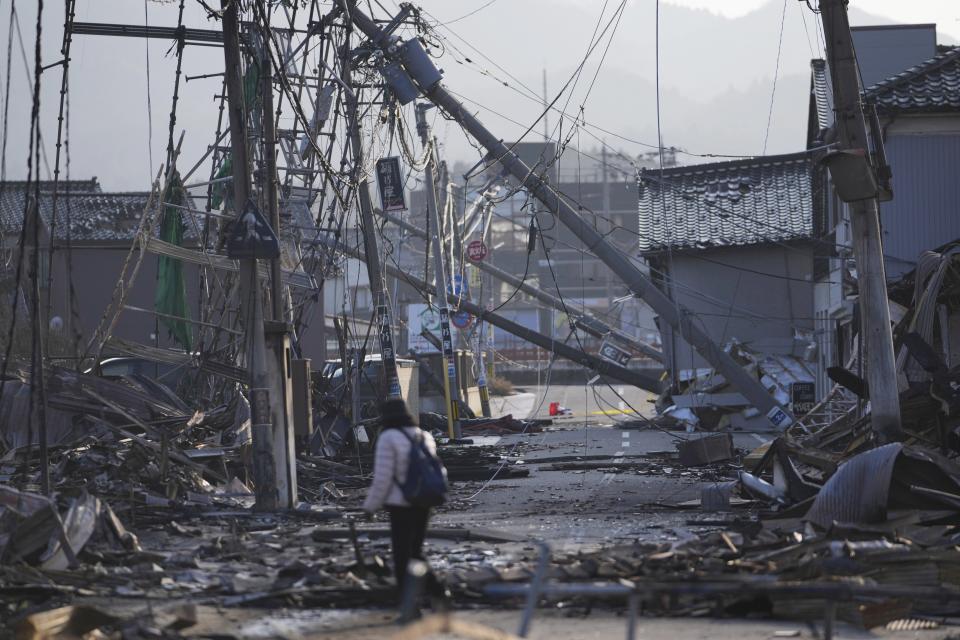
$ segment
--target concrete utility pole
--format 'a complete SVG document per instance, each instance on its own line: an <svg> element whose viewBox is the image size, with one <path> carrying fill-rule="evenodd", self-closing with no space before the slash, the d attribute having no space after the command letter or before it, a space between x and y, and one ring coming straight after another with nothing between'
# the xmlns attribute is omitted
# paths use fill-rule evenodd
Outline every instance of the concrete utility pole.
<svg viewBox="0 0 960 640"><path fill-rule="evenodd" d="M478 320L471 337L471 343L477 375L477 385L480 397L482 417L491 417L492 414L483 340L485 326L483 320ZM454 220L454 224L460 229L461 242L471 236L476 227L484 221L486 210L492 206L489 189L494 185L491 181L482 191L480 196L475 200L469 211L465 212L462 221ZM483 291L480 270L475 271L469 271L470 275L469 281L472 289L475 283L478 290ZM475 263L472 268L477 268Z"/></svg>
<svg viewBox="0 0 960 640"><path fill-rule="evenodd" d="M376 311L382 362L387 383L387 395L391 397L399 397L401 393L397 369L393 337L392 321L385 293L379 245L376 235L369 181L364 168L364 155L359 116L359 98L353 89L352 78L352 64L348 33L342 56L342 81L350 90L346 91L347 123L353 160L352 178L357 184L360 218L366 256L373 256L367 263L367 270L372 302Z"/></svg>
<svg viewBox="0 0 960 640"><path fill-rule="evenodd" d="M261 510L272 510L280 507L274 451L269 391L270 381L267 373L262 301L258 280L256 259L239 260L239 313L246 335L246 363L248 368L253 448L254 452L253 473L256 492L256 509ZM250 196L251 180L247 144L247 128L239 37L238 3L231 0L222 0L225 74L230 125L234 197L233 208L238 220Z"/></svg>
<svg viewBox="0 0 960 640"><path fill-rule="evenodd" d="M276 134L274 106L272 59L267 48L271 37L269 26L263 29L263 41L264 51L261 59L262 93L263 161L263 174L264 195L270 222L274 232L280 238L280 217L278 195L278 183L276 153ZM281 258L271 259L271 297L272 319L277 322L285 322L284 306L284 287L282 281ZM259 0L261 13L266 20L269 14L264 0Z"/></svg>
<svg viewBox="0 0 960 640"><path fill-rule="evenodd" d="M597 337L601 338L608 334L628 345L645 355L659 362L663 362L664 358L663 354L649 345L613 327L589 313L580 311L569 305L565 305L559 298L486 261L473 262L471 265L488 274L494 279L504 282L556 310L568 313L578 327ZM387 212L378 212L379 216L405 230L412 235L428 241L428 234L422 229Z"/></svg>
<svg viewBox="0 0 960 640"><path fill-rule="evenodd" d="M840 154L836 165L828 161L839 196L849 203L854 252L858 275L862 343L866 354L866 371L871 409L871 425L877 440L881 443L902 439L898 386L881 240L875 170L869 163L868 139L865 118L861 102L861 89L846 7L846 0L820 0L819 5L825 34L826 54L832 80ZM844 192L851 179L850 171L840 172L852 166L858 170L854 172L862 192L845 197Z"/></svg>
<svg viewBox="0 0 960 640"><path fill-rule="evenodd" d="M425 174L425 185L428 213L432 225L435 230L434 240L434 262L437 293L434 297L434 302L438 308L440 321L442 358L446 374L444 378L444 386L449 438L458 440L461 436L457 403L453 399L453 394L457 388L457 378L452 341L452 333L450 323L450 314L446 296L442 293L447 287L447 280L444 262L443 241L436 198L434 169L435 161L435 148L425 114L433 105L416 104L416 123L423 147L429 150Z"/></svg>
<svg viewBox="0 0 960 640"><path fill-rule="evenodd" d="M662 320L672 326L732 385L778 429L787 429L795 420L787 408L780 405L755 376L749 373L707 335L684 310L676 305L624 254L611 244L538 174L534 172L500 139L492 133L455 97L441 84L441 74L415 38L402 43L393 42L374 21L351 3L349 17L391 61L398 61L408 75L407 81L457 122L544 205L603 262L638 296L646 301L659 315Z"/></svg>

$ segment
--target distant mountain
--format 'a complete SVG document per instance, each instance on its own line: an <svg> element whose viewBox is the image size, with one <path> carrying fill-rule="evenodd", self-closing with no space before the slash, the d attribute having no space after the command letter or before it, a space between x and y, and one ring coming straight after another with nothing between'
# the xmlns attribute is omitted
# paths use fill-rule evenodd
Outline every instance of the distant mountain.
<svg viewBox="0 0 960 640"><path fill-rule="evenodd" d="M775 72L777 76L767 153L782 153L800 149L804 145L810 58L823 56L818 18L801 3L788 0L784 16L781 3L775 0L740 18L727 18L711 12L662 3L660 19L660 62L661 118L664 145L673 145L699 153L756 154L763 152ZM552 98L575 70L586 49L602 3L571 0L528 0L497 4L449 27L517 77L537 94L542 94L542 68L548 70L547 94ZM587 123L656 145L656 75L655 18L653 2L629 2L595 84L584 106ZM474 70L481 64L497 78L516 84L443 28L452 43L478 64L446 65L447 84L520 122L533 122L541 108ZM588 63L566 112L576 114L596 67ZM481 110L479 115L506 138L523 130ZM851 9L852 24L889 24L887 19ZM443 16L459 15L456 7L468 14L470 2L443 0ZM608 134L592 130L610 144L638 153L645 147L627 144ZM581 133L581 145L586 149L597 144L594 138ZM468 148L450 141L450 153L465 153ZM678 159L685 164L709 160L682 155ZM590 58L599 61L606 38ZM617 3L609 2L607 16ZM783 39L779 34L783 15Z"/></svg>
<svg viewBox="0 0 960 640"><path fill-rule="evenodd" d="M787 0L782 42L780 36L782 1L772 0L754 12L734 19L662 2L660 21L661 123L664 143L703 153L758 154L762 150L779 47L780 61L767 152L793 151L803 146L810 58L819 54L817 17L795 0ZM519 136L541 113L542 69L547 69L547 94L553 98L581 62L594 31L612 33L614 25L606 27L616 0L500 0L438 31L444 39L436 44L449 88L503 115L475 107L482 120L504 140ZM71 57L70 144L72 177L98 176L107 190L144 190L164 158L174 73L169 41L77 35ZM588 123L655 146L657 136L654 2L647 0L629 0L607 54L605 37L593 52L567 102L567 93L557 104L571 114L582 112ZM220 77L182 81L176 129L186 129L181 166L191 166L212 142L218 114L215 96L220 90ZM11 179L25 175L30 93L18 48L14 49L7 167ZM78 3L77 21L143 24L143 5L123 0ZM53 161L60 69L54 66L42 76L42 128L50 165ZM183 58L185 75L211 74L222 70L222 53L218 48L188 47ZM477 155L457 126L440 120L436 128L450 160L474 161ZM44 19L44 63L59 61L63 13L50 9ZM477 10L480 0L420 0L426 11L449 20ZM177 5L152 2L148 4L151 25L175 26ZM32 65L32 7L23 2L18 7L28 57ZM191 27L218 29L197 3L187 3L187 24ZM634 154L650 149L590 128L592 133ZM851 9L853 24L878 24L890 21ZM525 99L503 84L518 85L497 64L518 78L535 97ZM570 143L590 150L600 144L583 130ZM560 134L570 132L570 123L551 113L546 121ZM151 85L152 142L148 133L147 78ZM207 179L209 169L201 166L192 182ZM680 155L681 162L697 162L705 159ZM0 32L6 33L6 14L0 15ZM606 3L607 15L598 24L598 12ZM534 128L532 139L541 134L543 121ZM599 60L604 61L593 82Z"/></svg>

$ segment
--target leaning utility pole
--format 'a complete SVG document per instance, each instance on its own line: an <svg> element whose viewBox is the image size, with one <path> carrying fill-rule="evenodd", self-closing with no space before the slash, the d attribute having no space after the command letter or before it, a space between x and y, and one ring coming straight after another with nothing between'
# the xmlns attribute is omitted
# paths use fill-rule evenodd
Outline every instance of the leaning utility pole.
<svg viewBox="0 0 960 640"><path fill-rule="evenodd" d="M453 394L457 388L457 378L452 339L448 301L443 292L447 287L447 280L444 263L443 238L436 198L434 170L435 158L435 146L431 138L430 128L426 118L426 112L433 106L422 103L416 105L416 123L423 147L427 150L427 162L425 170L425 186L427 206L430 223L435 230L434 239L434 260L436 284L436 294L433 301L438 307L440 323L442 361L447 373L444 377L444 388L447 413L448 433L451 439L460 439L460 424L457 405L453 398Z"/></svg>
<svg viewBox="0 0 960 640"><path fill-rule="evenodd" d="M372 257L367 260L367 270L372 302L376 311L382 362L387 384L387 396L399 397L401 393L394 349L392 320L386 297L381 265L379 244L376 235L369 181L364 169L364 155L359 116L359 98L352 83L352 59L348 32L342 55L342 80L344 85L351 88L346 91L347 124L353 161L351 178L357 186L361 225L364 242L365 254Z"/></svg>
<svg viewBox="0 0 960 640"><path fill-rule="evenodd" d="M498 162L552 213L625 283L630 290L649 304L664 322L675 328L711 365L778 429L787 429L794 421L792 414L773 397L755 375L748 372L696 325L694 319L655 285L624 253L618 250L537 173L533 171L499 138L492 133L455 97L441 84L442 75L416 37L402 42L384 32L376 22L359 10L353 0L339 0L349 6L348 16L371 40L372 46L380 48L388 62L398 62L402 69L392 68L388 81L395 92L404 97L411 91L419 91L464 128L467 133L486 149L493 160ZM393 71L403 71L399 78Z"/></svg>
<svg viewBox="0 0 960 640"><path fill-rule="evenodd" d="M826 158L840 199L849 203L854 252L858 274L861 329L861 338L866 358L866 372L871 410L871 425L877 440L882 443L902 439L898 384L887 294L878 207L879 197L875 169L870 163L866 123L861 101L862 88L850 30L845 0L820 0L819 4L825 35L826 55L832 80L838 137L838 152Z"/></svg>
<svg viewBox="0 0 960 640"><path fill-rule="evenodd" d="M240 315L246 336L246 361L249 379L249 399L251 407L251 426L254 453L253 474L256 492L256 509L261 510L273 510L279 507L279 497L276 479L277 471L274 459L270 400L269 393L270 381L267 372L262 300L255 258L240 259L238 288ZM236 221L240 220L250 198L251 182L247 145L247 128L239 38L238 3L232 0L221 0L224 44L225 77L230 125L234 200L233 205Z"/></svg>

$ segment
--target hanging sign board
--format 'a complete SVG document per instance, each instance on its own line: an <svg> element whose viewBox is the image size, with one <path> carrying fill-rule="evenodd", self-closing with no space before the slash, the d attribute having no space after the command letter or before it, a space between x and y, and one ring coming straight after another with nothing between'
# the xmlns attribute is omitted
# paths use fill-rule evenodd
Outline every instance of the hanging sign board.
<svg viewBox="0 0 960 640"><path fill-rule="evenodd" d="M399 156L380 158L376 164L376 173L381 202L382 211L407 210L404 196L403 181L401 173Z"/></svg>
<svg viewBox="0 0 960 640"><path fill-rule="evenodd" d="M380 323L379 334L382 363L388 387L388 395L393 396L401 396L401 391L396 364L396 357L394 349L393 340L389 310L385 304L378 306L378 315Z"/></svg>
<svg viewBox="0 0 960 640"><path fill-rule="evenodd" d="M631 353L615 344L606 338L603 339L599 352L600 357L624 367L628 364L631 357Z"/></svg>
<svg viewBox="0 0 960 640"><path fill-rule="evenodd" d="M248 200L246 206L241 215L232 222L226 244L227 256L232 259L274 259L280 256L279 242L270 225L257 208L252 200Z"/></svg>
<svg viewBox="0 0 960 640"><path fill-rule="evenodd" d="M484 260L488 253L485 243L481 240L473 240L468 244L466 252L469 259L474 262L478 262Z"/></svg>
<svg viewBox="0 0 960 640"><path fill-rule="evenodd" d="M453 348L452 334L450 330L450 315L448 309L444 308L440 308L440 321L441 337L442 351L443 355L451 359L454 355Z"/></svg>
<svg viewBox="0 0 960 640"><path fill-rule="evenodd" d="M815 403L815 384L812 382L795 382L791 384L791 392L792 410L794 414L798 416L808 413L813 407Z"/></svg>
<svg viewBox="0 0 960 640"><path fill-rule="evenodd" d="M440 316L441 341L442 351L447 363L447 375L452 381L456 381L456 371L455 367L452 334L450 327L450 317L449 310L444 307L439 310Z"/></svg>

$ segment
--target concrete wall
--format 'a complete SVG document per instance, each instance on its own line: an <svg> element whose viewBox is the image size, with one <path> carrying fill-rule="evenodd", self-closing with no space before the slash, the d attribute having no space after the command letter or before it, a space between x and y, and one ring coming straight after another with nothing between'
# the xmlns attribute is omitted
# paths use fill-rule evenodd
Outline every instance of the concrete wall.
<svg viewBox="0 0 960 640"><path fill-rule="evenodd" d="M795 332L813 330L812 248L801 245L771 245L712 249L703 251L674 253L671 260L661 257L662 268L672 274L672 293L676 301L696 316L694 321L718 343L723 344L734 338L757 350L775 353L792 353ZM682 369L709 366L678 336L675 341L676 367ZM663 333L664 342L669 336Z"/></svg>

